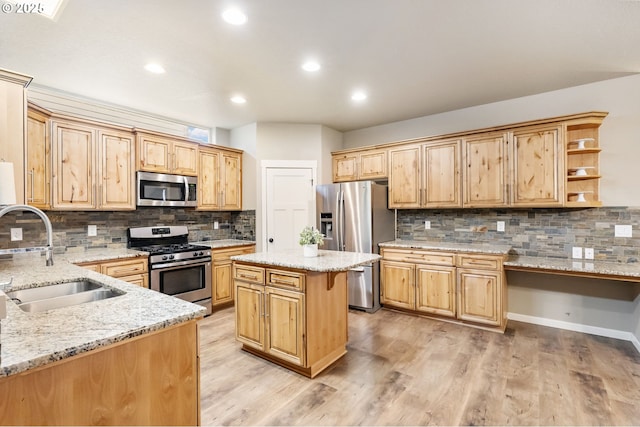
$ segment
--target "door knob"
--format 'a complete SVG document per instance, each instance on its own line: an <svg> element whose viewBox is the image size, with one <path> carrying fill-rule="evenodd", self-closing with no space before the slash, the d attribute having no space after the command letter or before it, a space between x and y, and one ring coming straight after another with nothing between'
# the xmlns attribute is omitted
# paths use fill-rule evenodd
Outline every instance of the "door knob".
<svg viewBox="0 0 640 427"><path fill-rule="evenodd" d="M268 241L269 243L273 243L274 239L273 238L269 238Z"/></svg>

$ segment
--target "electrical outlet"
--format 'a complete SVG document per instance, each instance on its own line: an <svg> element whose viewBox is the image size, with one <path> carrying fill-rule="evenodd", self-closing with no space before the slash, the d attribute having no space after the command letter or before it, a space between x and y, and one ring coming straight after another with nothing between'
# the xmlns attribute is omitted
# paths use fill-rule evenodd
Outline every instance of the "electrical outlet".
<svg viewBox="0 0 640 427"><path fill-rule="evenodd" d="M582 254L583 250L582 247L573 247L572 250L572 258L577 259L582 259Z"/></svg>
<svg viewBox="0 0 640 427"><path fill-rule="evenodd" d="M431 224L429 220L425 220L424 223L425 230L427 230L431 228Z"/></svg>
<svg viewBox="0 0 640 427"><path fill-rule="evenodd" d="M584 251L584 258L586 259L593 260L594 258L594 248L585 248Z"/></svg>
<svg viewBox="0 0 640 427"><path fill-rule="evenodd" d="M632 225L615 225L615 237L632 237Z"/></svg>
<svg viewBox="0 0 640 427"><path fill-rule="evenodd" d="M22 228L11 228L10 231L11 237L11 241L22 241L23 239L23 237Z"/></svg>
<svg viewBox="0 0 640 427"><path fill-rule="evenodd" d="M500 232L504 232L505 230L505 221L497 221L497 231Z"/></svg>
<svg viewBox="0 0 640 427"><path fill-rule="evenodd" d="M88 225L88 236L91 237L97 236L97 226L95 225Z"/></svg>
<svg viewBox="0 0 640 427"><path fill-rule="evenodd" d="M213 227L214 229L215 230L219 229L219 223L218 221L214 221Z"/></svg>

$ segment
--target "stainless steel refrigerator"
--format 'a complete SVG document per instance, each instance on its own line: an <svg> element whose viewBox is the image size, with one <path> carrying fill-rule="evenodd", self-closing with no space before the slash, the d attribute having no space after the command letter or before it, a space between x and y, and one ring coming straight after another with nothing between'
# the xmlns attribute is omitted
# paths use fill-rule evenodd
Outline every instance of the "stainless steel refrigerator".
<svg viewBox="0 0 640 427"><path fill-rule="evenodd" d="M322 249L329 250L371 253L379 253L378 243L395 239L395 224L393 210L387 209L387 185L376 183L371 180L345 183L322 185L316 187L317 228L326 236ZM370 265L349 270L347 276L349 306L370 312L380 309L379 261Z"/></svg>

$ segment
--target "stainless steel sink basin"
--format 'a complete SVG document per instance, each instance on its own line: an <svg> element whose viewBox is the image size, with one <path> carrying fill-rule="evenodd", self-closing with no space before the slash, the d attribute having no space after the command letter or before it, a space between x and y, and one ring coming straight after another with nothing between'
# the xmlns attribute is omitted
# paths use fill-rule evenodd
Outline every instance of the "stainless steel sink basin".
<svg viewBox="0 0 640 427"><path fill-rule="evenodd" d="M25 312L38 312L101 300L118 296L125 294L125 292L110 288L105 287L101 284L90 280L83 279L74 281L52 285L6 292L7 297L15 303Z"/></svg>

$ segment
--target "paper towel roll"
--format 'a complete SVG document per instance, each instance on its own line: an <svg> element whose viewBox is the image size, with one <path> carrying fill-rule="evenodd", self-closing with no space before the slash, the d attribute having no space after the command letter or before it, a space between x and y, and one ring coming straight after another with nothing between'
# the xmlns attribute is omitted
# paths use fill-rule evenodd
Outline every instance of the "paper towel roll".
<svg viewBox="0 0 640 427"><path fill-rule="evenodd" d="M10 162L0 162L0 205L5 205L16 204L16 198L15 185L13 164Z"/></svg>

